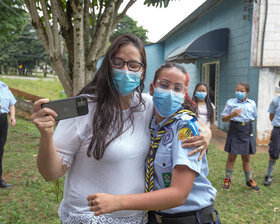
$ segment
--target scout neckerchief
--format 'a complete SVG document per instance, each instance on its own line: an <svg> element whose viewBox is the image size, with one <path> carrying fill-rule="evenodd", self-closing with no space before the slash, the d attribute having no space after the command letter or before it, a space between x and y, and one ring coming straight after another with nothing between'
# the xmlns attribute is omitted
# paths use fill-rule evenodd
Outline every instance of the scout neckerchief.
<svg viewBox="0 0 280 224"><path fill-rule="evenodd" d="M145 192L148 192L153 191L154 183L154 160L156 153L157 150L159 146L160 141L166 130L166 126L167 127L173 123L176 119L175 116L184 112L186 112L188 115L196 117L194 116L196 115L192 112L188 110L182 109L173 114L162 126L158 132L155 138L153 136L154 129L150 128L151 140L150 148L145 169L146 176L145 177Z"/></svg>

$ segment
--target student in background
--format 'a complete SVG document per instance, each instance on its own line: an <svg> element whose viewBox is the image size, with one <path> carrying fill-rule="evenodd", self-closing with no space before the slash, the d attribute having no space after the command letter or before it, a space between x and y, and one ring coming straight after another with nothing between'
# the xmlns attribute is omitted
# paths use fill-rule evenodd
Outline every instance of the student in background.
<svg viewBox="0 0 280 224"><path fill-rule="evenodd" d="M16 100L6 84L4 82L0 81L0 188L11 188L12 186L4 181L2 178L2 167L3 169L2 160L4 152L4 147L7 139L8 127L8 121L13 128L16 124L15 113L15 108L14 104L16 103ZM10 117L8 120L8 114L10 111Z"/></svg>
<svg viewBox="0 0 280 224"><path fill-rule="evenodd" d="M269 113L269 117L272 122L273 128L269 145L269 160L268 164L267 175L265 176L264 185L266 186L270 186L272 182L272 176L273 168L275 164L277 159L279 158L280 148L280 96L276 96L272 101L270 105L268 111L270 114ZM279 88L280 86L280 81L279 83Z"/></svg>
<svg viewBox="0 0 280 224"><path fill-rule="evenodd" d="M228 100L222 113L222 120L225 122L229 121L230 123L225 146L224 150L228 153L228 157L226 165L226 176L224 179L223 189L228 191L231 187L231 178L235 162L237 155L241 155L243 167L244 172L246 180L246 185L257 192L261 190L253 180L251 176L251 168L250 155L256 153L256 143L253 134L253 123L257 116L257 111L255 101L248 99L248 95L250 91L250 87L248 83L244 82L240 82L236 88L236 97Z"/></svg>
<svg viewBox="0 0 280 224"><path fill-rule="evenodd" d="M214 121L215 107L213 103L211 102L207 85L204 83L201 82L196 85L194 90L192 99L197 105L198 110L197 114L198 118L200 118L210 129L210 126Z"/></svg>

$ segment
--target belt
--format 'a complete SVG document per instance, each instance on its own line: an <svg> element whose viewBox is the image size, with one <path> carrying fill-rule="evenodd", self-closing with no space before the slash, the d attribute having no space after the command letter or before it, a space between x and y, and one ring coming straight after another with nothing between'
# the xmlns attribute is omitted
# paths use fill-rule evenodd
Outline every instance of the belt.
<svg viewBox="0 0 280 224"><path fill-rule="evenodd" d="M6 116L8 114L6 113L0 113L0 116Z"/></svg>
<svg viewBox="0 0 280 224"><path fill-rule="evenodd" d="M253 136L253 124L252 126L253 121L247 122L241 122L233 121L231 120L230 122L242 125L242 126L249 125L250 125L249 129L250 127L249 133L252 138Z"/></svg>
<svg viewBox="0 0 280 224"><path fill-rule="evenodd" d="M201 223L209 223L213 221L216 222L217 220L217 216L213 204L209 206L202 209L198 211L187 212L171 214L166 213L154 212L156 219L159 224L186 224L184 223L193 224L197 224L197 218L196 213L199 213Z"/></svg>
<svg viewBox="0 0 280 224"><path fill-rule="evenodd" d="M236 123L240 124L244 126L245 125L251 124L252 122L253 121L247 122L240 122L231 120L230 122Z"/></svg>

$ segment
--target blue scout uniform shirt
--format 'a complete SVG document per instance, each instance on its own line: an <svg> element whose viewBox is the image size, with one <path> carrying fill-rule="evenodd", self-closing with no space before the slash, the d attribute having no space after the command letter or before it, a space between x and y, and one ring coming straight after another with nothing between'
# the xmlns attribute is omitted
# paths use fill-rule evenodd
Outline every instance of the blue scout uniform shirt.
<svg viewBox="0 0 280 224"><path fill-rule="evenodd" d="M155 156L154 165L155 174L154 175L154 190L158 190L170 186L172 169L177 165L186 165L197 173L193 186L184 205L162 211L160 212L173 213L192 211L196 211L212 204L214 201L216 193L216 189L211 184L206 177L208 174L208 165L206 155L204 155L202 160L198 161L199 153L189 157L188 154L193 148L186 149L182 148L182 140L187 136L191 137L192 132L187 123L187 121L193 118L186 113L182 113L175 116L177 120L169 126L161 140ZM165 123L166 119L158 124L156 124L155 116L152 121L151 126L154 130L153 134L154 138L161 127Z"/></svg>
<svg viewBox="0 0 280 224"><path fill-rule="evenodd" d="M0 113L8 113L9 111L9 107L15 104L16 103L16 99L15 98L11 92L8 87L4 82L0 81Z"/></svg>
<svg viewBox="0 0 280 224"><path fill-rule="evenodd" d="M233 117L229 120L240 122L247 122L254 121L257 117L257 110L256 105L254 101L247 98L245 101L238 100L237 98L232 98L234 99L229 99L226 104L224 110L221 114L221 116L225 116L229 115L233 111L237 109L242 109L242 113L238 116Z"/></svg>
<svg viewBox="0 0 280 224"><path fill-rule="evenodd" d="M269 107L268 112L275 115L274 116L274 117L272 121L272 125L278 127L280 127L280 96L276 96L272 101Z"/></svg>

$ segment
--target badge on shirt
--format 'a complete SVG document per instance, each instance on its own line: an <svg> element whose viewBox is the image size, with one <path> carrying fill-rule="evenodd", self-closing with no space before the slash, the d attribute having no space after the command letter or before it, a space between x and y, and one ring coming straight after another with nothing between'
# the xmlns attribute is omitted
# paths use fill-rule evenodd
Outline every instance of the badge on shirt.
<svg viewBox="0 0 280 224"><path fill-rule="evenodd" d="M192 132L191 128L181 128L179 131L178 139L181 140L183 140L187 138L191 137Z"/></svg>
<svg viewBox="0 0 280 224"><path fill-rule="evenodd" d="M172 177L170 172L168 173L162 173L162 176L164 184L166 188L170 186L171 182L171 177Z"/></svg>
<svg viewBox="0 0 280 224"><path fill-rule="evenodd" d="M172 128L165 128L165 133L162 139L162 143L165 147L168 143L172 142L174 136Z"/></svg>

